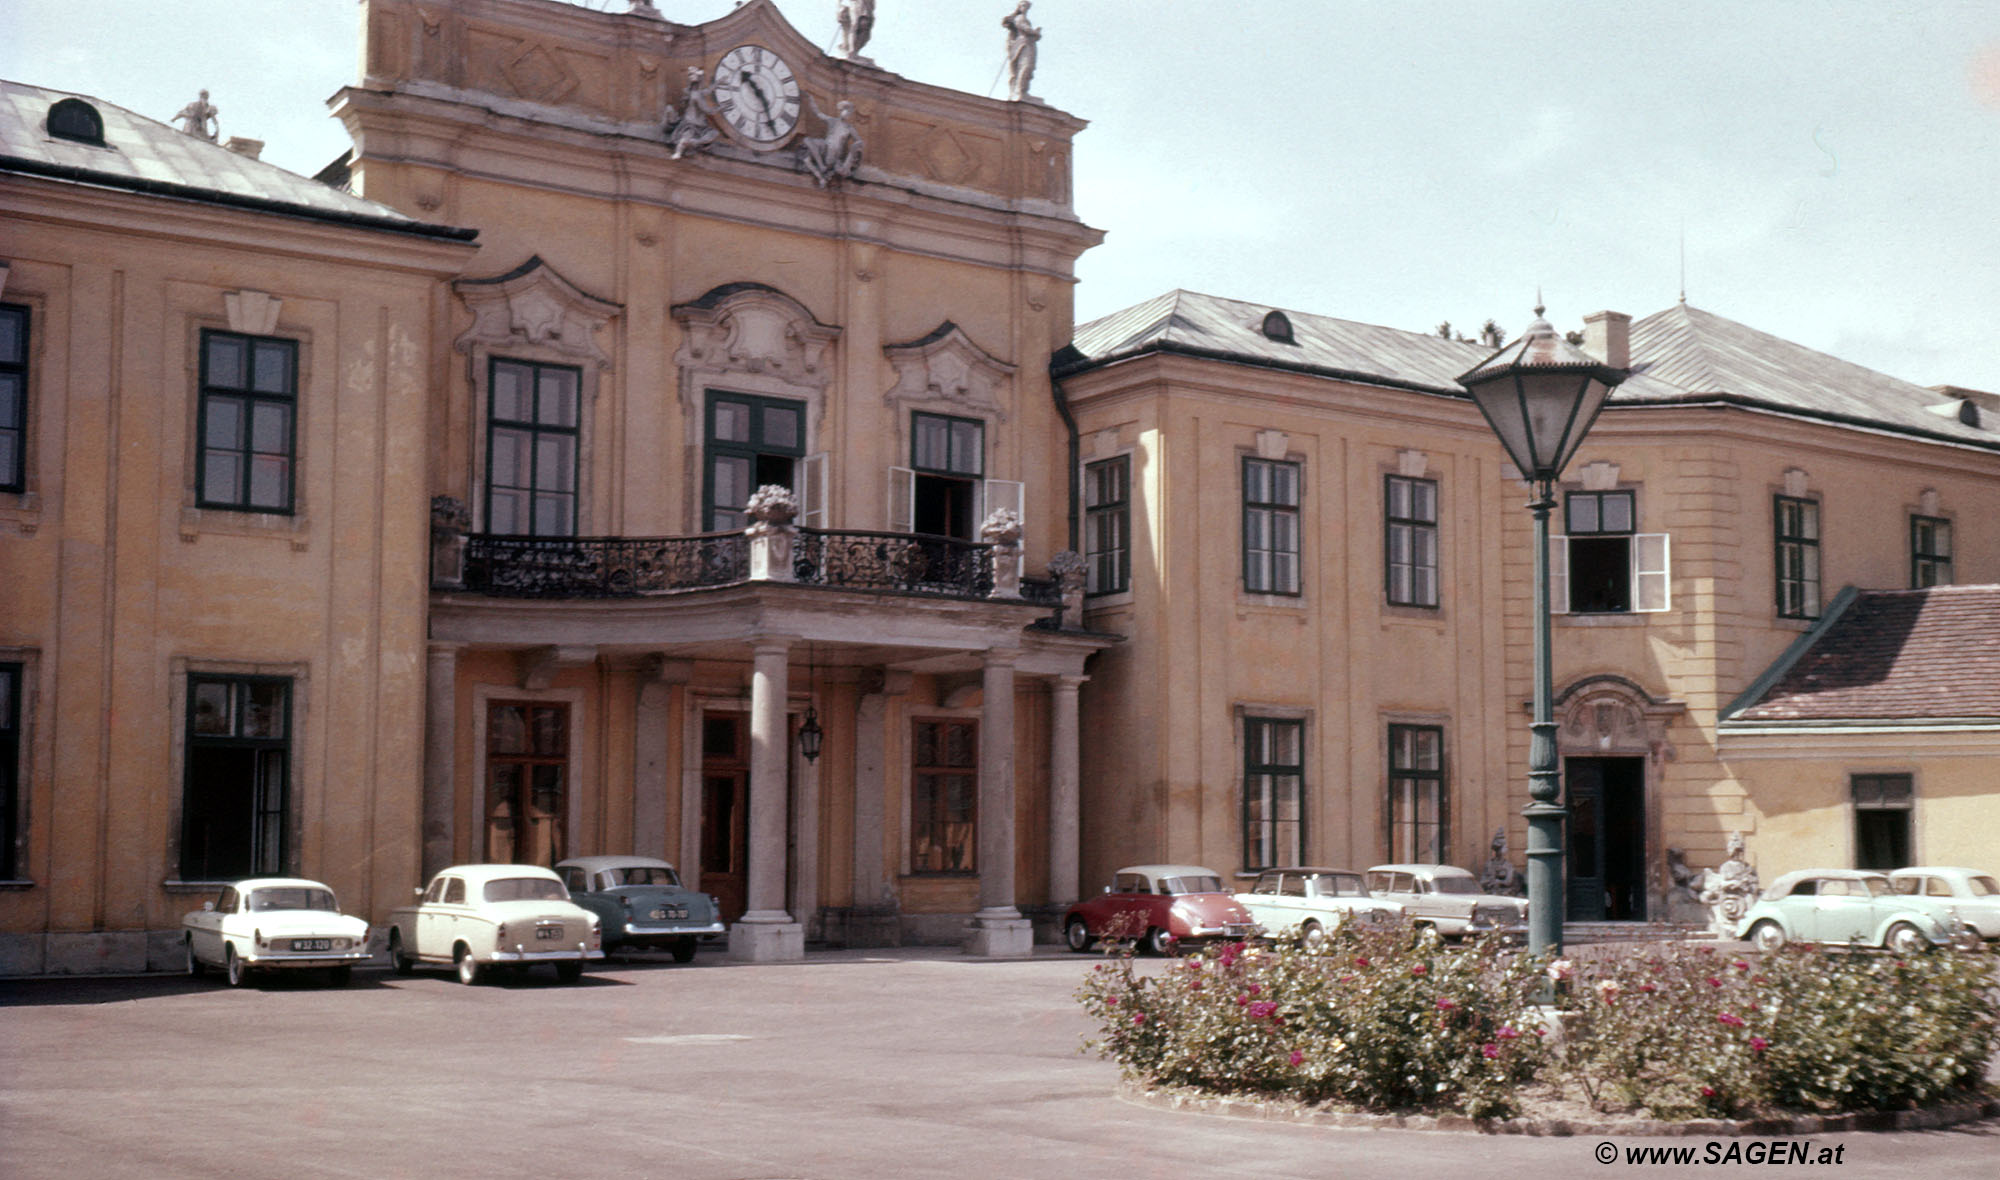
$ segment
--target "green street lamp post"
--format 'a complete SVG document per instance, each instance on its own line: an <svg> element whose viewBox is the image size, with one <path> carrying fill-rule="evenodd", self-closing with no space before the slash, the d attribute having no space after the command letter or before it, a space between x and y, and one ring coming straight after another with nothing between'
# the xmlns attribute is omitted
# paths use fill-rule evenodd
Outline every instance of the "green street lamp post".
<svg viewBox="0 0 2000 1180"><path fill-rule="evenodd" d="M1533 493L1535 563L1534 644L1534 694L1529 769L1531 802L1523 811L1529 829L1526 848L1530 952L1555 954L1561 952L1564 902L1563 827L1567 812L1561 801L1553 704L1550 628L1549 517L1555 502L1553 486L1598 415L1611 390L1628 375L1571 346L1544 318L1540 305L1524 335L1457 379L1472 397Z"/></svg>

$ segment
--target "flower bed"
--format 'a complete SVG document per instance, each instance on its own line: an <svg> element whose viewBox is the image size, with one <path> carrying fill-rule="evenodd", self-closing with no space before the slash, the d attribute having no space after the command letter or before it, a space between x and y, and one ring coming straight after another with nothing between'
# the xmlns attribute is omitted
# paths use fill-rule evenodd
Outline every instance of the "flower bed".
<svg viewBox="0 0 2000 1180"><path fill-rule="evenodd" d="M1409 931L1342 928L1317 955L1288 947L1227 946L1144 972L1125 949L1094 968L1076 994L1103 1030L1090 1044L1139 1084L1380 1110L1455 1112L1482 1119L1518 1115L1527 1095L1550 1094L1600 1110L1642 1112L1654 1118L1735 1117L1791 1110L1818 1112L1903 1109L1976 1096L1984 1068L2000 1039L2000 1008L1989 954L1937 951L1911 956L1829 954L1804 946L1761 957L1720 955L1710 946L1655 944L1585 963L1546 962L1490 942L1449 948Z"/></svg>

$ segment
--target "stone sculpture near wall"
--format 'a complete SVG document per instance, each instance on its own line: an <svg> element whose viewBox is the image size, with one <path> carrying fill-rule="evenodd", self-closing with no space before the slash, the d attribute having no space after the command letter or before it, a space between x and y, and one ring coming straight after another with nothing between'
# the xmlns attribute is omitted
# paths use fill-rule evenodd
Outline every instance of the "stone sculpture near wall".
<svg viewBox="0 0 2000 1180"><path fill-rule="evenodd" d="M846 59L866 61L860 54L871 36L874 19L875 0L841 0L837 18L840 30L840 56Z"/></svg>
<svg viewBox="0 0 2000 1180"><path fill-rule="evenodd" d="M844 100L837 103L835 114L830 116L820 110L811 95L806 94L806 104L812 114L824 121L826 129L822 136L805 138L801 143L800 161L805 170L813 176L819 187L824 188L833 180L851 178L862 159L864 142L853 126L855 108L853 102Z"/></svg>
<svg viewBox="0 0 2000 1180"><path fill-rule="evenodd" d="M1002 19L1002 25L1007 31L1007 67L1010 99L1014 101L1026 100L1036 65L1041 32L1028 21L1029 0L1020 0L1012 14Z"/></svg>
<svg viewBox="0 0 2000 1180"><path fill-rule="evenodd" d="M1722 938L1733 938L1738 923L1761 890L1757 871L1745 859L1745 836L1738 830L1728 836L1727 858L1717 869L1704 871L1698 881L1699 899L1709 910L1711 932Z"/></svg>
<svg viewBox="0 0 2000 1180"><path fill-rule="evenodd" d="M1697 894L1696 886L1699 874L1687 864L1684 850L1678 847L1669 847L1666 851L1669 887L1666 899L1666 921L1687 925L1707 925L1711 914Z"/></svg>
<svg viewBox="0 0 2000 1180"><path fill-rule="evenodd" d="M680 159L686 151L704 149L714 142L720 134L709 118L715 110L712 87L705 84L703 69L691 66L687 72L687 84L680 113L666 128L666 140L672 147L672 158Z"/></svg>
<svg viewBox="0 0 2000 1180"><path fill-rule="evenodd" d="M1503 829L1496 829L1491 842L1492 854L1485 866L1480 877L1481 888L1486 894L1517 897L1526 896L1525 880L1507 856L1507 840Z"/></svg>

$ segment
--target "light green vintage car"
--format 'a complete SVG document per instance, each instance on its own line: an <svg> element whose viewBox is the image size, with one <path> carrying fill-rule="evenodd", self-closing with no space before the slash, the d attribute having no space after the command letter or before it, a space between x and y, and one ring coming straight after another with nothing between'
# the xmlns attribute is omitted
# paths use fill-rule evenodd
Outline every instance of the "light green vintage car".
<svg viewBox="0 0 2000 1180"><path fill-rule="evenodd" d="M1736 935L1767 952L1791 942L1886 948L1904 955L1932 946L1977 946L1978 934L1944 901L1899 893L1886 875L1874 872L1843 869L1808 869L1786 873L1777 878L1739 922Z"/></svg>

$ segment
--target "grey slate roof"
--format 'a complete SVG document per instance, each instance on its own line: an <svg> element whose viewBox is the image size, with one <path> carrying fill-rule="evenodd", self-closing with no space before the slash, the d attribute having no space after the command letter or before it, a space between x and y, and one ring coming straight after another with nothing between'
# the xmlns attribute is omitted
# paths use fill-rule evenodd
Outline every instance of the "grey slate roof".
<svg viewBox="0 0 2000 1180"><path fill-rule="evenodd" d="M0 170L259 209L439 237L470 238L475 232L419 221L383 204L363 199L267 162L251 158L97 98L0 79ZM47 132L48 109L65 98L79 98L93 106L104 122L104 147L53 138Z"/></svg>
<svg viewBox="0 0 2000 1180"><path fill-rule="evenodd" d="M1636 321L1631 328L1632 372L1612 393L1610 406L1719 401L1756 405L2000 449L2000 424L1990 414L1985 427L1964 424L1936 407L1955 405L1952 396L1894 378L1759 331L1716 314L1682 304ZM1492 354L1492 348L1430 335L1177 290L1077 327L1071 348L1056 358L1059 376L1149 352L1171 352L1288 369L1454 396L1467 396L1456 379ZM1292 324L1296 344L1267 339L1261 328L1265 315L1281 309Z"/></svg>

